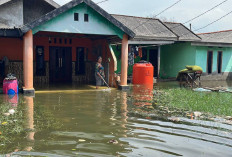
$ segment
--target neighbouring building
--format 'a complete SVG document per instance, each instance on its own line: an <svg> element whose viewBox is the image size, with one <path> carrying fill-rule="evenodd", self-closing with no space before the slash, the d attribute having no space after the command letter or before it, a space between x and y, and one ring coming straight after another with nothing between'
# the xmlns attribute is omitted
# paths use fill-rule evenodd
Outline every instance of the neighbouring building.
<svg viewBox="0 0 232 157"><path fill-rule="evenodd" d="M167 57L162 57L163 60L160 62L164 64L161 69L161 73L160 77L165 79L168 78L175 78L179 70L184 69L186 65L200 65L203 69L203 74L201 79L206 80L232 80L232 30L226 30L228 31L223 31L207 33L199 34L198 35L201 39L200 41L178 42L173 45L167 45L162 47L162 55L164 55Z"/></svg>

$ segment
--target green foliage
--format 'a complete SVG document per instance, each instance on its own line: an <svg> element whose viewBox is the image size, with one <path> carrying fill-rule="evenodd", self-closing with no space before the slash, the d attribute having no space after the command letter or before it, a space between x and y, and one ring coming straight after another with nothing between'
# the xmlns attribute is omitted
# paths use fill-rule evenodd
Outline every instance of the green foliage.
<svg viewBox="0 0 232 157"><path fill-rule="evenodd" d="M185 89L161 89L155 93L154 98L155 105L159 105L171 107L175 107L181 109L192 111L192 112L197 111L208 113L215 115L222 116L231 116L232 114L232 106L231 108L232 94L230 93L226 93L206 92L195 92L191 90Z"/></svg>

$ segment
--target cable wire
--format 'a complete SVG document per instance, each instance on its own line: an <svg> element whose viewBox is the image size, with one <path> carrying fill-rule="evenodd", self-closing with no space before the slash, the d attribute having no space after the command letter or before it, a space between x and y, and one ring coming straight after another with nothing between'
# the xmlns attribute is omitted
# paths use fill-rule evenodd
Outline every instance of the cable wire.
<svg viewBox="0 0 232 157"><path fill-rule="evenodd" d="M191 19L183 23L184 24L188 23L200 17L209 12L218 7L224 3L228 1L229 0L225 0L223 1L210 9L206 11Z"/></svg>
<svg viewBox="0 0 232 157"><path fill-rule="evenodd" d="M179 27L183 24L183 25L192 21L200 17L213 10L223 4L229 0L225 0L220 3L216 5L204 12L191 19L186 21L187 22L181 23L180 24L173 27L168 28L170 29L170 30L160 31L156 33L161 33L166 32L171 30L172 31L172 29ZM193 31L199 31L197 29ZM145 23L144 21L143 25ZM151 20L150 18L149 20Z"/></svg>
<svg viewBox="0 0 232 157"><path fill-rule="evenodd" d="M139 27L146 23L152 19L155 18L164 12L168 10L176 5L182 1L183 0L179 0L173 4L159 13L152 18L151 18L144 22L134 28L135 30Z"/></svg>
<svg viewBox="0 0 232 157"><path fill-rule="evenodd" d="M194 31L198 31L207 27L219 21L232 13L232 11L229 12L221 17L210 23L204 26L194 30ZM186 33L184 34L179 35L181 36L189 34L190 33Z"/></svg>
<svg viewBox="0 0 232 157"><path fill-rule="evenodd" d="M100 4L108 1L110 0L105 0L101 1L96 3L96 4Z"/></svg>

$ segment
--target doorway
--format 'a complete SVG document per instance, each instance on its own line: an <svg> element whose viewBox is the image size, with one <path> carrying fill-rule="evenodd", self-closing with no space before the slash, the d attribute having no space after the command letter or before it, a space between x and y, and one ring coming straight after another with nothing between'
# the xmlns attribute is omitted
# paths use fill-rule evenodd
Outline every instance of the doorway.
<svg viewBox="0 0 232 157"><path fill-rule="evenodd" d="M217 67L219 75L221 72L222 74L222 53L224 52L220 51L218 53L218 62Z"/></svg>
<svg viewBox="0 0 232 157"><path fill-rule="evenodd" d="M154 67L154 77L158 78L158 68L159 70L158 65L159 67L158 60L158 49L150 49L149 52L149 61Z"/></svg>
<svg viewBox="0 0 232 157"><path fill-rule="evenodd" d="M49 60L49 66L50 82L53 83L71 83L72 79L72 48L70 47L50 47L49 50L50 59Z"/></svg>
<svg viewBox="0 0 232 157"><path fill-rule="evenodd" d="M207 70L208 74L211 74L212 73L213 63L213 51L208 51L207 60Z"/></svg>

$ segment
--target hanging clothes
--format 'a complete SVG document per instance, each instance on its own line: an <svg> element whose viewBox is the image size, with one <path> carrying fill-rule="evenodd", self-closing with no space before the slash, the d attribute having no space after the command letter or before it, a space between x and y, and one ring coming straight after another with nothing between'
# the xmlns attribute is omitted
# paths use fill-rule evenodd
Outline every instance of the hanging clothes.
<svg viewBox="0 0 232 157"><path fill-rule="evenodd" d="M134 56L135 48L132 46L129 47L128 60L128 65L134 65Z"/></svg>
<svg viewBox="0 0 232 157"><path fill-rule="evenodd" d="M143 54L141 46L138 50L139 57L142 58L143 55L141 54Z"/></svg>
<svg viewBox="0 0 232 157"><path fill-rule="evenodd" d="M136 51L134 53L136 57L135 58L139 55L139 51L138 53L139 47L137 45L134 50Z"/></svg>

